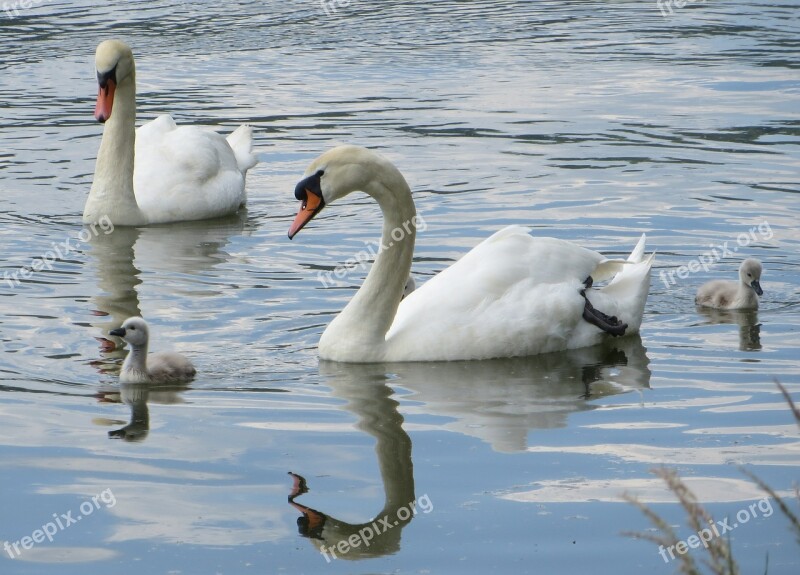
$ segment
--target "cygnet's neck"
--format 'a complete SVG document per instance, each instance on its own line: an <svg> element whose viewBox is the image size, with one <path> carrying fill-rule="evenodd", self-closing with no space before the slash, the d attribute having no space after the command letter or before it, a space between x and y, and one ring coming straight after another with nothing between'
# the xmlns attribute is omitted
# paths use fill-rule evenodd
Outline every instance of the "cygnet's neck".
<svg viewBox="0 0 800 575"><path fill-rule="evenodd" d="M148 345L146 343L142 345L136 345L130 344L131 348L123 364L122 371L134 376L141 374L144 378L149 377L147 369L147 361Z"/></svg>
<svg viewBox="0 0 800 575"><path fill-rule="evenodd" d="M106 217L116 225L141 225L147 223L136 201L133 184L135 149L136 93L135 70L127 77L120 82L115 91L111 116L105 123L100 147L98 153L93 183L84 209L83 222L88 225Z"/></svg>
<svg viewBox="0 0 800 575"><path fill-rule="evenodd" d="M758 296L752 286L746 283L745 279L742 278L738 286L736 297L737 300L736 307L758 307Z"/></svg>

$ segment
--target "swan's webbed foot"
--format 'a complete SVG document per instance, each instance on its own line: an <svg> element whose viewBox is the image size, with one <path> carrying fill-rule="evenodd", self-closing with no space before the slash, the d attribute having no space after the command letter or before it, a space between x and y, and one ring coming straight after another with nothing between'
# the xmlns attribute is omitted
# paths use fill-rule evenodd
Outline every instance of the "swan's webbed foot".
<svg viewBox="0 0 800 575"><path fill-rule="evenodd" d="M610 316L594 308L588 298L586 297L585 290L581 290L581 294L584 298L585 302L583 313L583 319L615 337L624 335L628 325L622 322L615 316Z"/></svg>

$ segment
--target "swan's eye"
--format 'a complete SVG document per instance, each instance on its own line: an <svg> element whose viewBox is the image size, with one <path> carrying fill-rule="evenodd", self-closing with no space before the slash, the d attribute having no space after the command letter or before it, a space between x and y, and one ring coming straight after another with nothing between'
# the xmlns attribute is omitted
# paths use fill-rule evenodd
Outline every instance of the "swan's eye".
<svg viewBox="0 0 800 575"><path fill-rule="evenodd" d="M324 170L318 170L315 175L319 178L321 178L324 174Z"/></svg>

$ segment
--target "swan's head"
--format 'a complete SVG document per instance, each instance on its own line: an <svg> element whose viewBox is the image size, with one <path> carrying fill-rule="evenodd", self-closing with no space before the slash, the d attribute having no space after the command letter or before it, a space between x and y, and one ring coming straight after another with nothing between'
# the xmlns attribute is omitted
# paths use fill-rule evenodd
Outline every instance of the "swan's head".
<svg viewBox="0 0 800 575"><path fill-rule="evenodd" d="M763 291L760 285L760 280L762 273L762 265L757 259L748 258L742 262L739 271L739 275L742 282L743 283L754 290L757 295L761 296Z"/></svg>
<svg viewBox="0 0 800 575"><path fill-rule="evenodd" d="M128 45L118 40L106 40L98 45L95 58L97 77L99 88L95 112L96 119L103 123L111 117L115 91L118 84L133 74L134 70L134 61L132 51Z"/></svg>
<svg viewBox="0 0 800 575"><path fill-rule="evenodd" d="M108 334L122 338L125 341L134 346L142 346L147 344L149 333L147 322L139 317L131 317L124 321L121 327L110 331Z"/></svg>
<svg viewBox="0 0 800 575"><path fill-rule="evenodd" d="M344 145L329 150L312 162L306 171L304 179L299 182L295 189L295 197L302 203L287 236L291 239L328 204L355 191L364 191L369 192L375 181L390 176L402 178L398 170L384 157L363 147L348 145Z"/></svg>

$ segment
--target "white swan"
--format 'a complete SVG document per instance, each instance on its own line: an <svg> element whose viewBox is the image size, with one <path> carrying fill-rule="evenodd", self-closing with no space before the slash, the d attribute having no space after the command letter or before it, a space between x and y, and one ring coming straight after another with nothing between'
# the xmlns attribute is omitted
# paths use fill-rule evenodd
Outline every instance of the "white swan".
<svg viewBox="0 0 800 575"><path fill-rule="evenodd" d="M119 337L131 345L131 350L124 361L120 375L120 383L150 383L185 382L191 380L196 373L194 366L185 356L172 352L162 352L148 355L149 329L147 324L141 317L133 317L125 320L121 327L110 331L110 335Z"/></svg>
<svg viewBox="0 0 800 575"><path fill-rule="evenodd" d="M96 163L95 176L84 210L83 223L91 224L106 216L116 225L143 225L215 218L235 213L245 202L245 174L257 161L252 152L252 127L243 124L226 138L214 132L191 126L178 128L170 115L163 115L136 130L136 91L134 58L131 49L119 40L107 40L98 45L95 58L99 88L95 113L96 118L105 125Z"/></svg>
<svg viewBox="0 0 800 575"><path fill-rule="evenodd" d="M648 291L653 256L644 257L644 235L626 262L606 259L600 254L562 240L531 237L525 228L513 225L498 231L400 302L411 264L415 237L416 210L407 183L395 166L375 152L353 146L342 146L325 153L313 162L294 192L302 205L289 231L290 239L327 204L359 189L378 201L384 216L382 247L362 287L323 333L318 346L321 359L349 362L420 361L479 359L520 356L588 346L601 342L606 335L597 325L617 334L638 332ZM587 291L587 279L604 280L617 274L605 288Z"/></svg>
<svg viewBox="0 0 800 575"><path fill-rule="evenodd" d="M694 302L700 306L718 309L757 309L759 305L759 298L763 293L760 283L762 272L762 264L756 259L748 258L743 261L739 269L739 281L729 280L716 280L705 283L699 288Z"/></svg>

